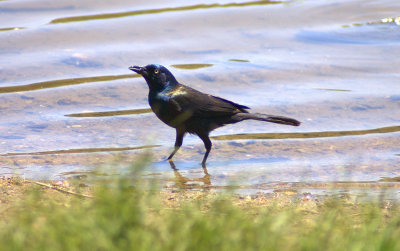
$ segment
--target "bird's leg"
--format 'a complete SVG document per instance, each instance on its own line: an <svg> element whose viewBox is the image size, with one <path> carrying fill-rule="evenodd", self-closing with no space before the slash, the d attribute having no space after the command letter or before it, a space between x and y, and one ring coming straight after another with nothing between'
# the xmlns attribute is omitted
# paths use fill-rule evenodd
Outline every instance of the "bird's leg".
<svg viewBox="0 0 400 251"><path fill-rule="evenodd" d="M173 151L167 159L169 160L172 159L172 158L179 149L181 146L183 142L183 138L185 134L185 132L181 130L180 131L177 127L176 132L176 139L174 149Z"/></svg>
<svg viewBox="0 0 400 251"><path fill-rule="evenodd" d="M207 134L205 135L198 135L202 140L204 143L205 149L206 147L206 152L204 156L202 161L202 165L206 166L205 165L206 161L211 150L212 146L211 140L210 140L208 135Z"/></svg>
<svg viewBox="0 0 400 251"><path fill-rule="evenodd" d="M208 172L206 165L205 161L204 163L203 161L202 166L204 174L204 177L200 180L202 180L204 184L204 188L207 189L210 185L211 187L211 176Z"/></svg>

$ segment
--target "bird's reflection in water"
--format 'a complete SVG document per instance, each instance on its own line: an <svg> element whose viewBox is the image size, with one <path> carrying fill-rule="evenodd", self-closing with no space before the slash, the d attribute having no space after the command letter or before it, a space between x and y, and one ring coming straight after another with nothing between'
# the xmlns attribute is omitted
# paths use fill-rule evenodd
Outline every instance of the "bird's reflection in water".
<svg viewBox="0 0 400 251"><path fill-rule="evenodd" d="M169 159L169 163L171 167L171 168L174 172L175 178L174 180L175 184L174 186L177 188L184 189L209 189L211 186L211 177L207 170L206 165L205 163L202 164L203 172L204 172L204 176L200 178L188 178L183 176L176 167L173 161Z"/></svg>

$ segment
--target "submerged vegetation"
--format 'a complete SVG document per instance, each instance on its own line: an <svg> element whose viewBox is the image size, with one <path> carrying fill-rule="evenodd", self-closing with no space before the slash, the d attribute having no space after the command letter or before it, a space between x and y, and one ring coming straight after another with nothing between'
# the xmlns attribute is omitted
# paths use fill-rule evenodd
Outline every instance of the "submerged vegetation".
<svg viewBox="0 0 400 251"><path fill-rule="evenodd" d="M189 191L181 190L171 191L159 190L156 185L137 179L141 169L139 164L122 177L115 177L95 182L91 189L75 187L76 193L90 193L92 198L61 193L52 189L42 188L31 183L24 194L17 200L8 199L7 194L10 187L2 186L0 200L0 250L175 250L372 250L400 250L400 211L396 204L389 201L369 202L358 202L354 199L331 197L320 200L297 199L289 196L250 196L240 197L229 191L225 193L215 193L208 191ZM15 179L10 181L14 187L23 187L26 183Z"/></svg>

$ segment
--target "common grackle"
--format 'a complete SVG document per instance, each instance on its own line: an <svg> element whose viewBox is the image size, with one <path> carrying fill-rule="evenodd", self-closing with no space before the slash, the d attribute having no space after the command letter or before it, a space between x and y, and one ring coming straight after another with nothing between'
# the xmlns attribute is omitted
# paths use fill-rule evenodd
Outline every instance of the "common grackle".
<svg viewBox="0 0 400 251"><path fill-rule="evenodd" d="M168 158L169 161L182 145L184 134L189 133L198 135L204 143L206 150L202 163L204 165L210 152L212 145L208 134L213 130L222 126L238 122L249 119L289 125L295 126L299 126L300 122L294 119L285 117L248 112L249 107L218 97L203 93L187 86L180 84L169 70L163 66L156 64L151 64L144 67L134 66L129 67L129 69L143 76L149 87L149 93L148 98L151 108L160 120L172 127L176 129L176 135L175 148Z"/></svg>

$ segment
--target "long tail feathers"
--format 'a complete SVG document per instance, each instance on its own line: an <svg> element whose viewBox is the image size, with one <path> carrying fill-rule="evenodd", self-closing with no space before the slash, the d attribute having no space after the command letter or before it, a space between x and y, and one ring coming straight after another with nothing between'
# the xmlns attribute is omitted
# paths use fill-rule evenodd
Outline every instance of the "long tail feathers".
<svg viewBox="0 0 400 251"><path fill-rule="evenodd" d="M256 113L240 113L241 116L243 120L248 119L258 120L263 121L281 124L283 124L295 126L298 126L302 123L295 119L282 116L277 116L264 114Z"/></svg>

